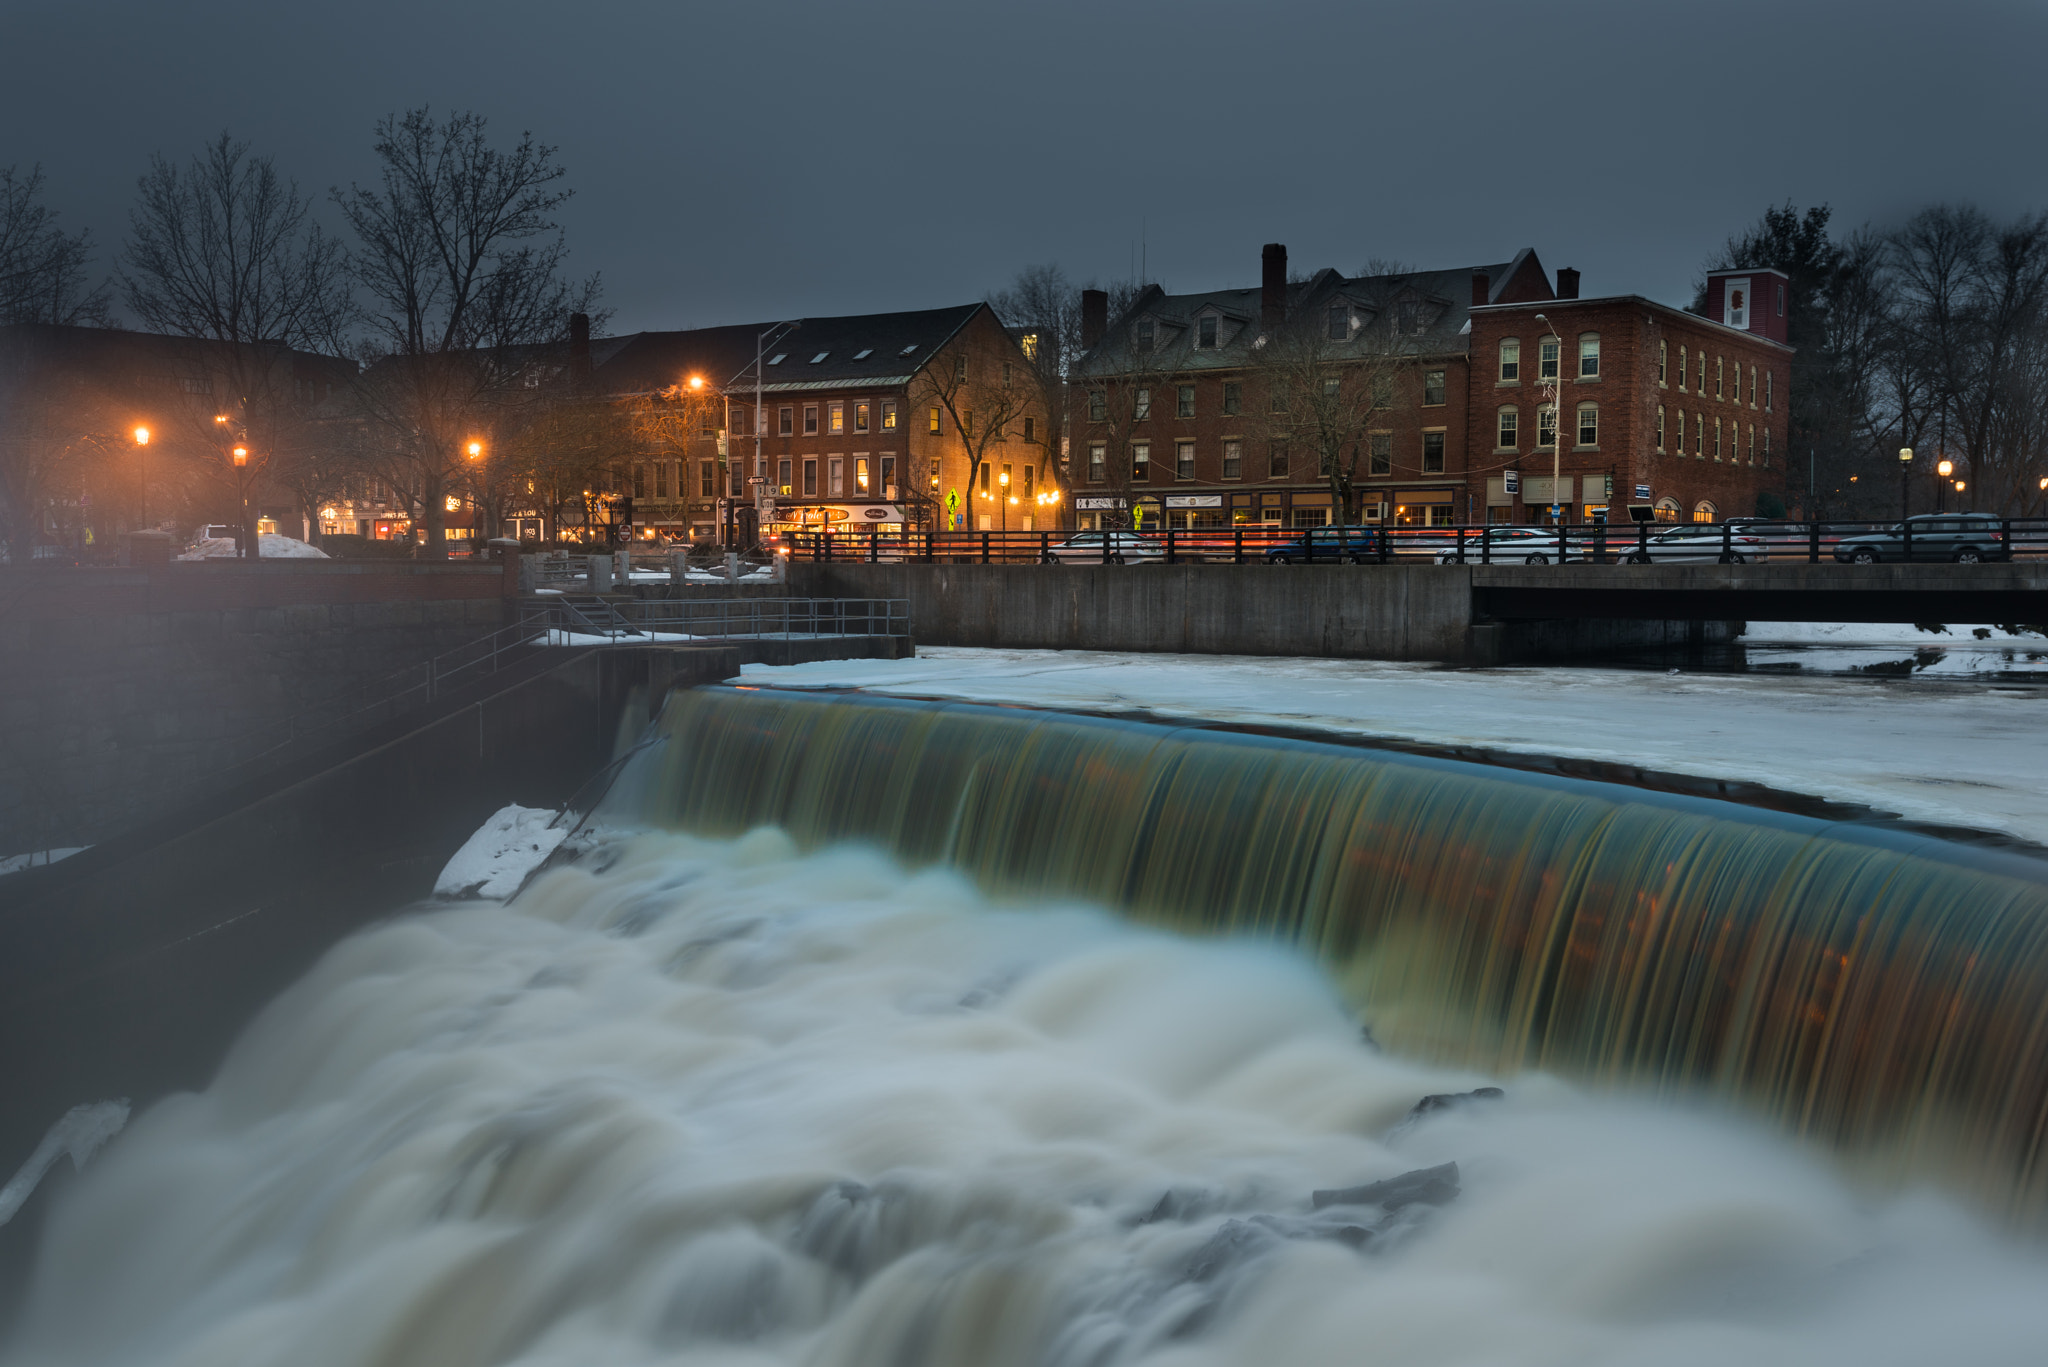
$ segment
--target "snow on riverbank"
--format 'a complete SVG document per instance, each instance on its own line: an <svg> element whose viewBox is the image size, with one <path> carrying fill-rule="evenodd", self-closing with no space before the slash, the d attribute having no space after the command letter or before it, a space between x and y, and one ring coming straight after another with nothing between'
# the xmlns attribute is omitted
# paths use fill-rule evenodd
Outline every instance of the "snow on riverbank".
<svg viewBox="0 0 2048 1367"><path fill-rule="evenodd" d="M329 559L326 553L306 542L276 534L264 533L259 536L259 558L264 559ZM179 556L179 560L192 561L219 558L234 558L237 554L236 542L230 537L203 539Z"/></svg>
<svg viewBox="0 0 2048 1367"><path fill-rule="evenodd" d="M918 658L745 667L746 683L782 687L853 687L885 694L1275 725L1434 745L1603 760L1707 778L1757 783L1928 822L1989 830L2048 845L2048 785L2043 738L2048 699L2039 689L1917 679L1903 683L1841 677L1657 673L1540 666L1461 671L1417 664L1349 660L942 648L921 648Z"/></svg>
<svg viewBox="0 0 2048 1367"><path fill-rule="evenodd" d="M530 809L508 804L480 827L449 861L438 878L434 891L437 897L503 899L517 891L528 875L551 855L568 834L568 825L551 826L558 813L545 809Z"/></svg>

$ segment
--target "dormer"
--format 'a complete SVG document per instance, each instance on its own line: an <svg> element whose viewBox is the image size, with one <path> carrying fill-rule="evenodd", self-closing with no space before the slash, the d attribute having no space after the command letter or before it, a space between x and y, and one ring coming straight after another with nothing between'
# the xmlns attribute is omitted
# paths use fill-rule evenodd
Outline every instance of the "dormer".
<svg viewBox="0 0 2048 1367"><path fill-rule="evenodd" d="M1229 346L1236 336L1251 320L1243 314L1231 311L1213 303L1204 305L1194 312L1190 324L1192 348L1199 352L1215 351Z"/></svg>
<svg viewBox="0 0 2048 1367"><path fill-rule="evenodd" d="M1782 343L1788 342L1789 276L1769 267L1717 270L1708 272L1704 316L1729 327Z"/></svg>

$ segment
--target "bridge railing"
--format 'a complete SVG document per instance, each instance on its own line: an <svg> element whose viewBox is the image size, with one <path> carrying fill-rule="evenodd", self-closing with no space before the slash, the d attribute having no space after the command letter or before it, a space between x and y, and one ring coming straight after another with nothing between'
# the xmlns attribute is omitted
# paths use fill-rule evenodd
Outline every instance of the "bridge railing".
<svg viewBox="0 0 2048 1367"><path fill-rule="evenodd" d="M2048 518L1997 518L1975 514L1945 514L1886 520L1737 519L1718 523L1445 524L1436 526L1288 527L1266 524L1145 530L912 531L891 533L879 529L794 534L777 543L791 561L821 563L1135 564L1334 564L1338 563L1565 564L1995 562L2048 557Z"/></svg>
<svg viewBox="0 0 2048 1367"><path fill-rule="evenodd" d="M608 601L606 618L596 620L573 604L538 599L522 604L522 616L545 623L553 643L579 644L593 636L629 643L651 637L708 640L741 639L792 639L834 636L910 635L909 600L903 599L756 597L725 599L643 599Z"/></svg>

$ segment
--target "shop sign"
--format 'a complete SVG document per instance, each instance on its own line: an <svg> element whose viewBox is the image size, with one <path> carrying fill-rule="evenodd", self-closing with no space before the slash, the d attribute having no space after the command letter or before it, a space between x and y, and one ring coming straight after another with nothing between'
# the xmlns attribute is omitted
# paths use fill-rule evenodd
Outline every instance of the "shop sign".
<svg viewBox="0 0 2048 1367"><path fill-rule="evenodd" d="M1190 495L1170 495L1165 498L1166 508L1173 509L1216 508L1222 507L1222 494L1192 494Z"/></svg>
<svg viewBox="0 0 2048 1367"><path fill-rule="evenodd" d="M1519 471L1514 469L1503 470L1503 479L1504 493L1511 497L1519 494Z"/></svg>
<svg viewBox="0 0 2048 1367"><path fill-rule="evenodd" d="M1112 497L1077 497L1073 503L1077 510L1112 510L1125 508L1126 504L1123 499Z"/></svg>

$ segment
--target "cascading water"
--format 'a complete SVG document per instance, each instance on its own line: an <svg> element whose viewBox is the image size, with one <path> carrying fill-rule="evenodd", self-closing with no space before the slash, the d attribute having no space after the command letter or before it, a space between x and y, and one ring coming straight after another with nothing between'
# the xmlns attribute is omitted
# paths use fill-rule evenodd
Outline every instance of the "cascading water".
<svg viewBox="0 0 2048 1367"><path fill-rule="evenodd" d="M827 1367L1219 1367L1223 1364L2032 1364L2048 1331L2047 1259L1928 1193L1870 1202L1822 1157L1728 1115L1523 1071L1490 1097L1486 1077L1390 1056L1359 1037L1354 1012L1433 1049L1574 1062L1565 1042L1631 1034L1609 1071L1715 1081L1733 1040L1754 1060L1775 987L1744 954L1798 953L1833 922L1754 892L1777 877L1898 921L1893 937L1941 974L1940 941L1899 898L1948 883L1916 872L1919 847L1770 817L1729 833L1712 805L1332 749L980 710L721 694L679 695L608 801L616 825L694 825L600 836L516 897L406 917L348 940L250 1025L208 1090L151 1106L53 1201L26 1303L0 1357L10 1367L583 1367L669 1363ZM1724 926L1686 944L1695 999L1730 993L1710 1069L1697 1046L1650 1048L1648 994L1662 981L1640 930L1624 974L1577 924L1595 913ZM1946 934L2031 915L2019 865L1961 855L1940 867L2008 900L1947 910ZM1187 939L1047 895L1060 887L1224 934ZM1625 877L1624 840L1653 841L1643 902L1599 911ZM1952 1032L1976 1013L1968 973L1945 980ZM1710 879L1728 924L1692 906L1687 878ZM1461 1029L1424 991L1446 991L1487 1023ZM1440 939L1423 935L1428 882L1447 892ZM1970 1095L1942 1069L1906 1058L1943 1097ZM1556 963L1539 1002L1514 958ZM1341 973L1344 994L1286 938L1317 948Z"/></svg>

